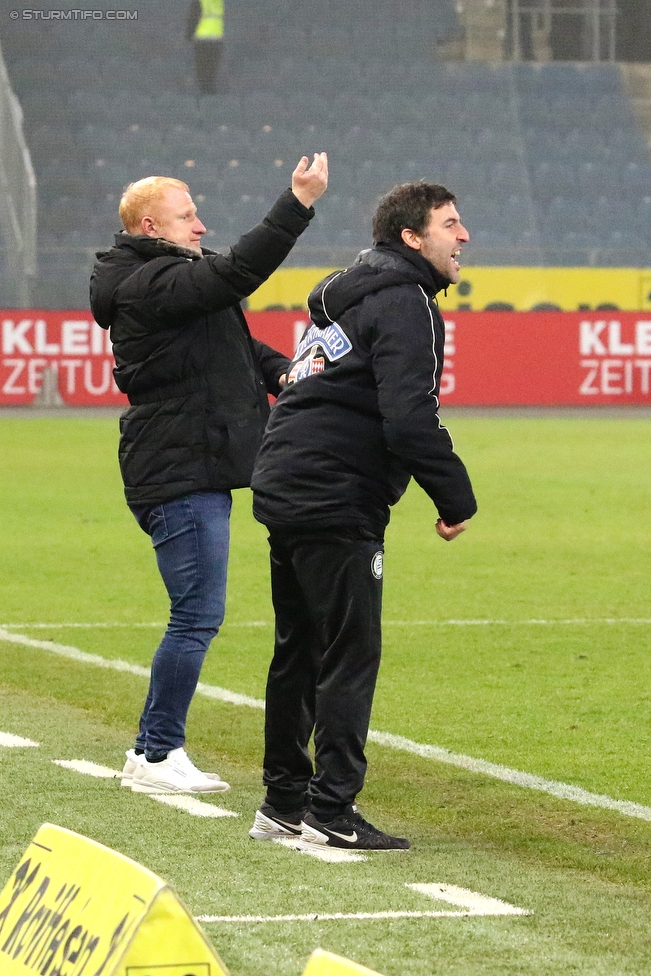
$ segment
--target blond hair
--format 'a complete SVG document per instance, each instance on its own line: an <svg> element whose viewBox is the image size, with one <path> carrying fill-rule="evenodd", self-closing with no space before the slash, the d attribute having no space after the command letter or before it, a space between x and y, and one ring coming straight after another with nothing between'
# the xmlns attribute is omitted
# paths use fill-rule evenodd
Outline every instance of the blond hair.
<svg viewBox="0 0 651 976"><path fill-rule="evenodd" d="M184 190L189 192L189 187L185 182L171 177L150 176L129 184L125 189L119 205L119 215L127 232L134 234L139 233L142 218L152 214L161 200L166 189L172 187Z"/></svg>

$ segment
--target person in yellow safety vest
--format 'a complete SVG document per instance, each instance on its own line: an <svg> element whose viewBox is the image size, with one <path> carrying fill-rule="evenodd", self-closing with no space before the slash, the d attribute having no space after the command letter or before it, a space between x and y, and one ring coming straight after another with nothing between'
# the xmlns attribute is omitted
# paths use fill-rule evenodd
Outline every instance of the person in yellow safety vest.
<svg viewBox="0 0 651 976"><path fill-rule="evenodd" d="M221 58L224 29L224 0L191 0L185 37L193 42L197 83L201 94L215 94L218 90L217 80Z"/></svg>

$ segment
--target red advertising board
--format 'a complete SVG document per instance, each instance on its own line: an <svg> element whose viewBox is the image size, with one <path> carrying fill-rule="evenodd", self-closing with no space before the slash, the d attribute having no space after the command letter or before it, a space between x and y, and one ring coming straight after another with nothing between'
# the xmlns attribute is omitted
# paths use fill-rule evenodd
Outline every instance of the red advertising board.
<svg viewBox="0 0 651 976"><path fill-rule="evenodd" d="M611 405L626 404L651 405L651 313L616 312L554 313L446 312L446 364L441 387L441 400L452 405ZM127 399L116 389L112 376L113 363L109 335L97 326L88 312L79 311L1 310L0 405L22 405L31 403L40 390L43 372L47 367L57 369L59 391L64 402L73 405L124 405ZM291 356L308 318L298 312L247 312L252 334Z"/></svg>
<svg viewBox="0 0 651 976"><path fill-rule="evenodd" d="M112 374L114 364L109 334L95 323L90 313L82 311L53 311L20 309L0 311L1 340L0 381L0 405L23 405L32 403L41 388L43 372L48 368L55 368L58 373L58 388L64 402L73 405L119 405L128 402L115 385Z"/></svg>
<svg viewBox="0 0 651 976"><path fill-rule="evenodd" d="M464 405L651 405L650 383L651 361L651 315L643 313L493 313L446 313L446 365L447 381L442 383L442 398L446 403Z"/></svg>

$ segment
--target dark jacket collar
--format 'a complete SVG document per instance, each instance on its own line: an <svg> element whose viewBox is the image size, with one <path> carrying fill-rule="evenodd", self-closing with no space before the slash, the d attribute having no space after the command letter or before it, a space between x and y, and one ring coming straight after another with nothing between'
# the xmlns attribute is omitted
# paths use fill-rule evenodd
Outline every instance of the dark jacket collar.
<svg viewBox="0 0 651 976"><path fill-rule="evenodd" d="M109 328L113 319L113 300L116 289L136 268L156 258L166 257L194 261L202 257L216 253L202 248L202 254L161 238L151 238L145 235L131 235L123 231L115 235L115 244L112 248L98 252L97 258L90 285L92 309L98 324L104 328Z"/></svg>
<svg viewBox="0 0 651 976"><path fill-rule="evenodd" d="M419 282L432 296L449 287L451 283L450 279L443 275L418 251L402 243L388 243L380 242L372 248L361 253L357 260L366 263L380 267L400 267L400 258L409 264L411 268L416 270Z"/></svg>
<svg viewBox="0 0 651 976"><path fill-rule="evenodd" d="M115 247L119 249L130 249L142 257L148 259L165 256L172 256L195 260L203 256L215 253L209 249L202 248L201 254L194 250L177 244L162 238L152 238L146 235L132 235L124 231L115 234Z"/></svg>
<svg viewBox="0 0 651 976"><path fill-rule="evenodd" d="M418 284L430 298L449 285L451 281L442 275L418 252L402 244L379 244L360 253L354 264L346 270L333 273L317 285L308 297L308 305L312 319L316 325L322 328L335 321L347 310L360 302L367 295L397 285Z"/></svg>

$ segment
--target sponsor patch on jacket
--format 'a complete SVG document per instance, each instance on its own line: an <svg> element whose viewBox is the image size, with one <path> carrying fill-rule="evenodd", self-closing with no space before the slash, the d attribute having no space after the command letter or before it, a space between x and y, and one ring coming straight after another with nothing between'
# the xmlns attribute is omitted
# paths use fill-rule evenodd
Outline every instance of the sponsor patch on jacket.
<svg viewBox="0 0 651 976"><path fill-rule="evenodd" d="M299 343L295 355L295 359L299 359L310 349L317 346L321 348L330 362L340 359L352 350L352 344L337 322L332 324L321 330L316 325L312 324Z"/></svg>
<svg viewBox="0 0 651 976"><path fill-rule="evenodd" d="M342 358L352 349L352 344L337 322L323 329L312 324L301 340L297 348L294 359L294 363L288 374L287 381L289 386L309 376L324 372L326 365L326 359L331 363Z"/></svg>

